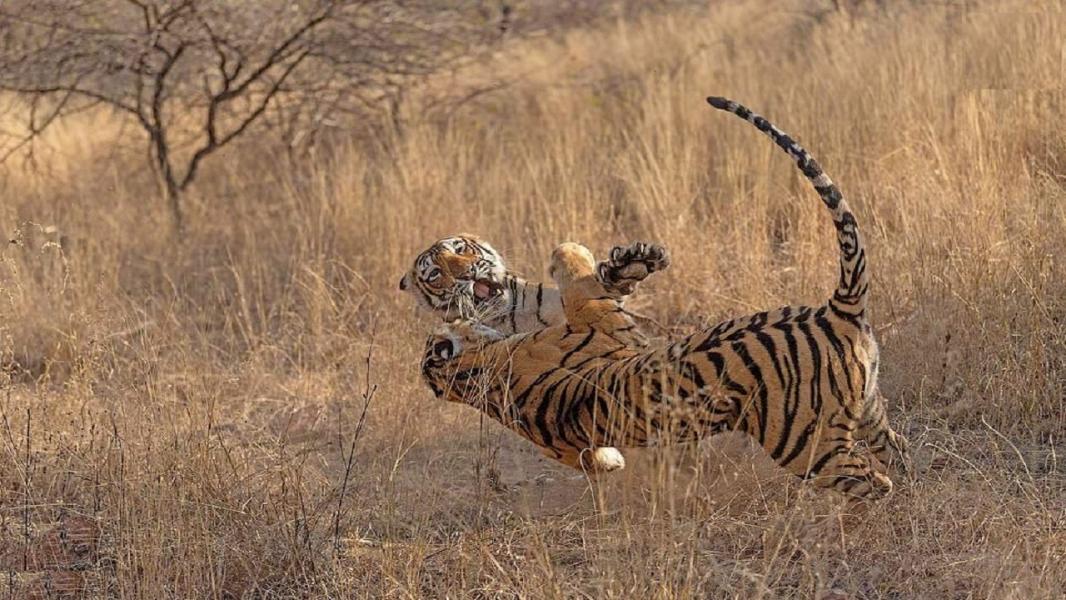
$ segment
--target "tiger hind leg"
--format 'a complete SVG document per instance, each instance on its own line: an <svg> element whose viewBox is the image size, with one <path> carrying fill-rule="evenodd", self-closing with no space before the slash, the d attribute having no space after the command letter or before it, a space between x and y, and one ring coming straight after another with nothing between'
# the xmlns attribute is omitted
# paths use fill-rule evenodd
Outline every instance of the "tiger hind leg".
<svg viewBox="0 0 1066 600"><path fill-rule="evenodd" d="M899 473L907 473L910 463L909 444L906 438L892 429L888 421L885 409L884 399L880 392L875 390L866 401L862 419L857 434L858 438L866 442L871 452L881 463L890 468L897 469Z"/></svg>
<svg viewBox="0 0 1066 600"><path fill-rule="evenodd" d="M889 494L893 488L893 483L888 477L873 465L868 454L861 452L856 446L852 433L857 424L852 421L835 422L832 418L827 426L821 433L821 438L808 456L810 461L799 469L799 474L819 487L830 488L850 497L863 500L876 500ZM789 469L796 473L800 466L798 460L791 464Z"/></svg>

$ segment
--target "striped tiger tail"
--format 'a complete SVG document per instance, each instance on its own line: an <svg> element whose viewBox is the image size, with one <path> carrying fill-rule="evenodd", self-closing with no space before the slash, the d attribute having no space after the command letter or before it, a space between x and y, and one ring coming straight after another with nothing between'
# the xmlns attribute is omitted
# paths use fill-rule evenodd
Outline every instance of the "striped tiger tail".
<svg viewBox="0 0 1066 600"><path fill-rule="evenodd" d="M867 272L865 251L855 218L841 192L813 157L787 134L779 129L763 117L754 113L743 105L722 97L710 97L706 100L714 108L732 113L745 120L767 135L796 162L797 167L812 184L824 203L830 210L835 224L840 252L840 275L837 287L829 304L835 311L861 319L865 317L869 280Z"/></svg>

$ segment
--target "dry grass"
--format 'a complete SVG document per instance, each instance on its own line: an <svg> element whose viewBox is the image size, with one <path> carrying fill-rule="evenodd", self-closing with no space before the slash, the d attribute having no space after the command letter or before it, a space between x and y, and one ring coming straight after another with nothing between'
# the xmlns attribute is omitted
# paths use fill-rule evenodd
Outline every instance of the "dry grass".
<svg viewBox="0 0 1066 600"><path fill-rule="evenodd" d="M373 144L352 143L297 165L252 138L209 166L193 195L187 244L168 243L165 209L137 153L140 141L116 142L125 124L106 114L86 114L64 125L30 163L10 163L0 178L0 228L18 241L0 252L0 549L3 599L62 592L125 597L612 597L1045 598L1066 593L1066 213L1066 137L1063 133L1066 15L1057 2L950 3L841 15L797 1L724 3L707 14L663 16L516 46L495 65L517 82L448 116L420 122ZM875 281L873 319L882 329L883 383L894 421L917 447L919 473L890 498L859 516L779 472L744 440L727 437L679 452L632 452L630 467L595 490L543 459L527 444L465 408L434 403L415 370L427 322L395 288L399 276L416 251L444 233L475 231L500 246L515 266L539 278L550 247L571 238L602 252L615 242L644 238L666 242L676 264L640 295L647 312L681 326L790 302L818 302L832 286L835 256L828 217L785 159L754 131L702 103L709 93L734 96L770 116L805 142L849 195L867 235Z"/></svg>

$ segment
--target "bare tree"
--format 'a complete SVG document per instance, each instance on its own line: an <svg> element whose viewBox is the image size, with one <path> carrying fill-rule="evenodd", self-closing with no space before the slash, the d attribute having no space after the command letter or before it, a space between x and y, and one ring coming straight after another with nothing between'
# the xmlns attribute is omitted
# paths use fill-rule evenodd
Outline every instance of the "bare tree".
<svg viewBox="0 0 1066 600"><path fill-rule="evenodd" d="M179 235L185 226L181 199L208 157L268 118L291 140L296 140L333 115L364 113L394 102L408 83L471 55L500 32L490 8L461 0L178 0L15 0L0 4L0 90L17 93L28 105L27 135L20 143L29 143L64 114L102 104L130 116L146 134L148 154Z"/></svg>

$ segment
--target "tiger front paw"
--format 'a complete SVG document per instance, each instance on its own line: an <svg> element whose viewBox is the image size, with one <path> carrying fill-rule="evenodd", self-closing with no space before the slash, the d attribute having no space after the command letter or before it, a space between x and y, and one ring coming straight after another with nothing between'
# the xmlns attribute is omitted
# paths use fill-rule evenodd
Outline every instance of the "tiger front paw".
<svg viewBox="0 0 1066 600"><path fill-rule="evenodd" d="M492 342L501 340L507 337L507 336L495 329L479 322L467 320L457 320L448 324L446 328L452 335L460 338L469 344L473 344L483 342Z"/></svg>
<svg viewBox="0 0 1066 600"><path fill-rule="evenodd" d="M437 328L427 341L423 365L439 366L455 358L468 348L482 344L502 340L507 336L494 329L476 322L457 320Z"/></svg>
<svg viewBox="0 0 1066 600"><path fill-rule="evenodd" d="M626 246L615 246L610 252L608 260L599 263L597 273L602 284L609 289L625 295L631 294L639 283L655 272L666 269L670 263L669 254L664 246L642 242L637 242Z"/></svg>

